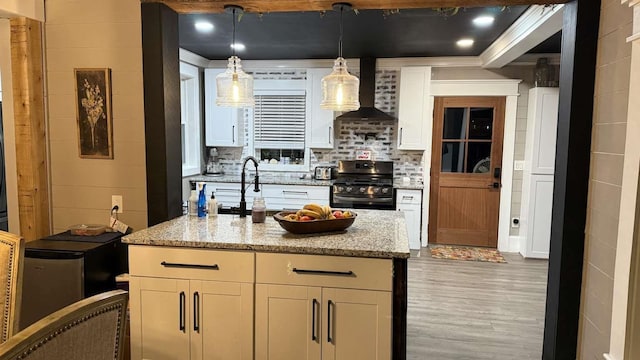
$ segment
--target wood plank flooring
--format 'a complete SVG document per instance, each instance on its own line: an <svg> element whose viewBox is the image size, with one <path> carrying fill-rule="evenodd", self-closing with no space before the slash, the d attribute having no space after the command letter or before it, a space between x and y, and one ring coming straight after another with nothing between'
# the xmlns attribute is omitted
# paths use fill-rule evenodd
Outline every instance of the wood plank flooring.
<svg viewBox="0 0 640 360"><path fill-rule="evenodd" d="M503 254L508 264L432 259L427 249L423 249L421 254L413 254L408 263L407 359L467 360L502 359L506 360L525 359L541 359L545 308L548 261L544 260L524 259L518 254Z"/></svg>

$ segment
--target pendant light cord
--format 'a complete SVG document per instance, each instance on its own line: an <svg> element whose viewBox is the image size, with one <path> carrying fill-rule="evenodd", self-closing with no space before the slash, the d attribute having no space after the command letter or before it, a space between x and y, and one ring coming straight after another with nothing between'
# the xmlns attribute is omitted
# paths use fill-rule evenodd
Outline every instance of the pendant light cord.
<svg viewBox="0 0 640 360"><path fill-rule="evenodd" d="M234 8L232 11L232 53L234 57L236 54L236 50L235 35L236 31L235 20L236 9Z"/></svg>
<svg viewBox="0 0 640 360"><path fill-rule="evenodd" d="M342 6L340 6L340 27L339 46L339 57L342 57L342 53L343 35L343 13L344 7Z"/></svg>

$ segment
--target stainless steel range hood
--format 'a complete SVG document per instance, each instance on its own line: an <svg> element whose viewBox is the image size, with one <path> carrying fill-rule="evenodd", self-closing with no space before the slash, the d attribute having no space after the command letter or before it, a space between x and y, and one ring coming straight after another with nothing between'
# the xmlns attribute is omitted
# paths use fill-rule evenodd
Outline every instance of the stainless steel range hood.
<svg viewBox="0 0 640 360"><path fill-rule="evenodd" d="M396 118L374 107L375 101L375 82L376 58L360 58L360 81L359 98L361 107L357 110L348 112L336 117L336 119L357 120L394 120Z"/></svg>

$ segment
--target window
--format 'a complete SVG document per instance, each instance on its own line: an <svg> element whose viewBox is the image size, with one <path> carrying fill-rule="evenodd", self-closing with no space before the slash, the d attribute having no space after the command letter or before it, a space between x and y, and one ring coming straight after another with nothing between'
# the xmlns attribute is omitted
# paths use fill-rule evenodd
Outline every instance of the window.
<svg viewBox="0 0 640 360"><path fill-rule="evenodd" d="M182 175L186 176L200 173L200 156L201 151L200 130L200 124L201 120L200 111L200 77L198 68L194 66L180 62L180 73L181 79L180 83L181 103L181 120L182 166Z"/></svg>
<svg viewBox="0 0 640 360"><path fill-rule="evenodd" d="M262 168L273 170L292 171L308 171L308 155L305 146L306 112L306 95L304 90L264 90L255 92L255 105L253 109L253 144L255 157L260 160Z"/></svg>

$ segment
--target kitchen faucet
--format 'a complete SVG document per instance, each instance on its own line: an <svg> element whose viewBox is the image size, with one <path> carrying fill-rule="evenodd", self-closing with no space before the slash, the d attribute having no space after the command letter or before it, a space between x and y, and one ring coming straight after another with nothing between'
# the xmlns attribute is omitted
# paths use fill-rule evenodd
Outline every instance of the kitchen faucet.
<svg viewBox="0 0 640 360"><path fill-rule="evenodd" d="M256 172L254 182L254 192L260 192L259 184L258 165L258 161L252 156L248 156L244 161L242 166L241 181L241 188L240 211L240 217L246 217L246 210L245 187L245 175L246 177L245 168L247 163L250 159L254 164Z"/></svg>

